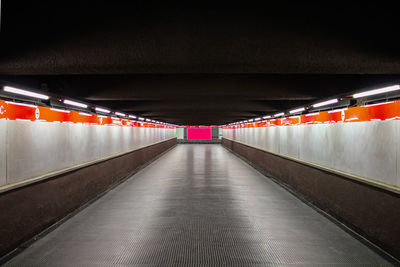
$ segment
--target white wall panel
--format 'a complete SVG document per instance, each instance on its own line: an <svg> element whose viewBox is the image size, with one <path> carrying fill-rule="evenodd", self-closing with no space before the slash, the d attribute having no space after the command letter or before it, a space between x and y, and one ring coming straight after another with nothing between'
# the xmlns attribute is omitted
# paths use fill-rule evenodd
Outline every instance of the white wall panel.
<svg viewBox="0 0 400 267"><path fill-rule="evenodd" d="M365 122L291 126L248 128L243 128L234 130L228 129L224 130L224 137L235 140L272 152L300 159L304 161L318 164L323 166L353 174L363 177L383 182L388 184L400 186L400 144L399 140L400 128L400 121L385 121L381 122Z"/></svg>
<svg viewBox="0 0 400 267"><path fill-rule="evenodd" d="M5 120L0 120L0 186L6 184L6 141L7 125Z"/></svg>
<svg viewBox="0 0 400 267"><path fill-rule="evenodd" d="M396 129L397 121L386 121L384 122L364 122L343 124L341 133L343 137L340 141L340 150L336 152L334 159L333 168L342 170L365 177L381 181L392 185L396 184L397 177L396 172L397 150L398 135Z"/></svg>
<svg viewBox="0 0 400 267"><path fill-rule="evenodd" d="M279 135L280 128L276 127L271 127L269 128L265 128L264 134L265 134L266 141L265 146L265 150L270 151L274 153L279 153L280 151L279 144L280 146L280 133Z"/></svg>
<svg viewBox="0 0 400 267"><path fill-rule="evenodd" d="M279 153L285 155L292 157L299 158L299 145L301 138L302 133L303 131L302 127L296 126L288 126L286 127L280 127L279 130L280 134L279 145Z"/></svg>
<svg viewBox="0 0 400 267"><path fill-rule="evenodd" d="M0 121L0 164L1 169L0 174L0 184L6 178L6 182L10 184L58 170L132 150L141 146L149 145L164 140L175 137L175 129L141 128L113 126L88 125L80 124L35 122L9 121L4 122ZM3 159L7 153L7 168L1 164L5 164L5 159ZM8 126L8 133L6 138L5 133L5 126ZM2 174L6 170L6 175Z"/></svg>
<svg viewBox="0 0 400 267"><path fill-rule="evenodd" d="M303 128L302 140L300 140L299 158L306 161L319 164L325 166L333 166L333 161L332 152L334 146L332 140L329 139L328 134L329 128L334 125L322 124L320 125L308 125L298 126Z"/></svg>
<svg viewBox="0 0 400 267"><path fill-rule="evenodd" d="M69 124L60 124L37 122L7 121L8 126L7 145L7 183L13 183L18 182L24 179L40 175L55 170L71 166L73 157L69 155L68 151L69 143L68 145Z"/></svg>

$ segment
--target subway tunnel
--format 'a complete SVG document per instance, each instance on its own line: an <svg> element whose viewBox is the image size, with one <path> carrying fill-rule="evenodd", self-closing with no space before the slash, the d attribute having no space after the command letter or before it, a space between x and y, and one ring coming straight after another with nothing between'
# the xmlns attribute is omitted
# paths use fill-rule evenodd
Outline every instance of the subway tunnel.
<svg viewBox="0 0 400 267"><path fill-rule="evenodd" d="M36 3L3 1L1 5L0 80L0 265L9 266L400 266L400 260L400 121L400 60L397 44L398 17L394 7L376 4L352 5L271 4L267 5L223 3L197 6L137 2L125 3L77 3L66 1Z"/></svg>

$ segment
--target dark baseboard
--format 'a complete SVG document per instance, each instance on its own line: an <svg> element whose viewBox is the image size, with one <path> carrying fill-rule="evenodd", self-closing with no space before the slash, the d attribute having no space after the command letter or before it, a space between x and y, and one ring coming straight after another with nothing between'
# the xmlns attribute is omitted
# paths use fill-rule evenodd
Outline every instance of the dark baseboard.
<svg viewBox="0 0 400 267"><path fill-rule="evenodd" d="M400 204L400 199L399 194L365 183L347 178L334 173L316 168L310 165L304 164L249 146L223 138L222 145L246 160L266 174L267 174L282 183L302 197L346 226L393 256L398 259L400 258L400 214L399 210Z"/></svg>
<svg viewBox="0 0 400 267"><path fill-rule="evenodd" d="M177 144L176 139L172 139L145 147L139 149L107 160L32 184L12 190L6 192L0 193L0 257L9 253L32 238L92 200L142 167L163 153Z"/></svg>

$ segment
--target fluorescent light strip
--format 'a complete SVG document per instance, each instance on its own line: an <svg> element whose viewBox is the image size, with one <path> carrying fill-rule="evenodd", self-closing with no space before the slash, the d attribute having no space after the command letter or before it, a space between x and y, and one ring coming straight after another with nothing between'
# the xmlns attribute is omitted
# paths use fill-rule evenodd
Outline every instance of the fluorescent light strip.
<svg viewBox="0 0 400 267"><path fill-rule="evenodd" d="M149 119L147 119L144 121L151 122L151 120Z"/></svg>
<svg viewBox="0 0 400 267"><path fill-rule="evenodd" d="M58 112L66 113L70 113L70 111L59 109L54 108L50 108L50 110Z"/></svg>
<svg viewBox="0 0 400 267"><path fill-rule="evenodd" d="M284 115L283 111L282 113L278 113L273 116L275 117L279 117Z"/></svg>
<svg viewBox="0 0 400 267"><path fill-rule="evenodd" d="M351 121L360 119L358 117L354 117L352 118L346 119L346 121Z"/></svg>
<svg viewBox="0 0 400 267"><path fill-rule="evenodd" d="M141 117L137 118L142 121L146 120L145 119Z"/></svg>
<svg viewBox="0 0 400 267"><path fill-rule="evenodd" d="M129 119L130 118L136 119L137 117L133 115L129 115Z"/></svg>
<svg viewBox="0 0 400 267"><path fill-rule="evenodd" d="M386 119L386 121L391 121L392 120L399 119L400 117L396 116L391 118Z"/></svg>
<svg viewBox="0 0 400 267"><path fill-rule="evenodd" d="M15 105L23 106L33 108L37 108L37 106L35 105L26 104L22 103L13 102L9 101L5 101L5 103Z"/></svg>
<svg viewBox="0 0 400 267"><path fill-rule="evenodd" d="M122 117L126 116L126 114L118 112L115 112L115 114L119 116L124 116Z"/></svg>
<svg viewBox="0 0 400 267"><path fill-rule="evenodd" d="M255 118L254 121L258 121L262 119L260 118Z"/></svg>
<svg viewBox="0 0 400 267"><path fill-rule="evenodd" d="M31 97L36 98L47 100L49 99L49 96L42 94L32 92L25 90L20 89L8 86L4 86L3 89L4 91L16 94L27 96Z"/></svg>
<svg viewBox="0 0 400 267"><path fill-rule="evenodd" d="M318 103L314 104L313 106L314 108L328 105L333 104L338 102L338 99L333 99L325 101Z"/></svg>
<svg viewBox="0 0 400 267"><path fill-rule="evenodd" d="M299 108L289 111L290 114L297 113L305 110L305 108L303 107L301 108Z"/></svg>
<svg viewBox="0 0 400 267"><path fill-rule="evenodd" d="M364 97L372 95L380 94L393 91L400 90L400 85L394 85L392 86L386 87L378 89L366 91L367 92L358 93L353 95L353 98L357 98Z"/></svg>
<svg viewBox="0 0 400 267"><path fill-rule="evenodd" d="M253 119L251 119L247 121L252 122L253 122Z"/></svg>
<svg viewBox="0 0 400 267"><path fill-rule="evenodd" d="M90 116L91 118L92 114L91 114L80 112L78 113L81 115L86 116Z"/></svg>
<svg viewBox="0 0 400 267"><path fill-rule="evenodd" d="M366 105L363 107L367 107L376 106L383 105L387 104L394 103L394 101L389 101L391 102L387 102L372 104Z"/></svg>
<svg viewBox="0 0 400 267"><path fill-rule="evenodd" d="M263 119L267 119L271 118L271 116L264 116Z"/></svg>
<svg viewBox="0 0 400 267"><path fill-rule="evenodd" d="M82 103L77 102L69 100L64 100L63 103L65 104L74 106L83 108L87 108L87 105Z"/></svg>
<svg viewBox="0 0 400 267"><path fill-rule="evenodd" d="M319 115L319 112L315 112L317 113L311 113L304 115L307 117L311 116L315 116Z"/></svg>
<svg viewBox="0 0 400 267"><path fill-rule="evenodd" d="M103 108L97 107L94 109L98 112L100 112L107 113L107 114L111 112L112 111Z"/></svg>
<svg viewBox="0 0 400 267"><path fill-rule="evenodd" d="M340 109L332 110L328 111L328 113L333 113L345 111L348 109L346 108L342 108L344 109Z"/></svg>

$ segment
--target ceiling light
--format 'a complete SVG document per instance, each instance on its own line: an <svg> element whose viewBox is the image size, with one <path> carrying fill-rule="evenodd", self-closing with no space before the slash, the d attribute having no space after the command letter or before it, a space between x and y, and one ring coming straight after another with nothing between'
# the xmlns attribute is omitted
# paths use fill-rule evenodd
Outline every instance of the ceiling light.
<svg viewBox="0 0 400 267"><path fill-rule="evenodd" d="M391 86L378 89L370 90L365 92L359 93L353 95L353 98L358 98L373 95L389 92L393 91L400 90L400 85L395 85Z"/></svg>
<svg viewBox="0 0 400 267"><path fill-rule="evenodd" d="M305 108L303 107L301 108L299 108L289 111L290 114L297 113L305 110Z"/></svg>
<svg viewBox="0 0 400 267"><path fill-rule="evenodd" d="M273 116L275 117L283 116L284 115L283 111L282 113L278 113Z"/></svg>
<svg viewBox="0 0 400 267"><path fill-rule="evenodd" d="M124 117L125 115L126 117L126 114L118 112L115 112L116 115Z"/></svg>
<svg viewBox="0 0 400 267"><path fill-rule="evenodd" d="M96 107L95 110L99 112L107 113L111 113L109 112L111 111L103 108Z"/></svg>
<svg viewBox="0 0 400 267"><path fill-rule="evenodd" d="M27 96L31 97L36 98L47 100L49 99L49 96L42 94L32 92L25 90L20 89L8 86L4 86L3 89L4 91L16 94Z"/></svg>
<svg viewBox="0 0 400 267"><path fill-rule="evenodd" d="M75 106L78 107L87 108L87 105L82 103L77 102L69 100L64 100L63 103L69 105Z"/></svg>
<svg viewBox="0 0 400 267"><path fill-rule="evenodd" d="M314 104L313 106L314 108L328 105L333 104L338 102L338 99L333 99L325 101L318 103Z"/></svg>

